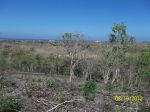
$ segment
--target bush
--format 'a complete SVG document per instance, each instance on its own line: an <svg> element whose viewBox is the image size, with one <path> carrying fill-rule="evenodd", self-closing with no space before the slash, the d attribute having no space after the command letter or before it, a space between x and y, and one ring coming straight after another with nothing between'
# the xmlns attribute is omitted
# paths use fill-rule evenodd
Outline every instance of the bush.
<svg viewBox="0 0 150 112"><path fill-rule="evenodd" d="M51 79L47 80L47 85L48 87L52 87L54 85L55 81Z"/></svg>
<svg viewBox="0 0 150 112"><path fill-rule="evenodd" d="M2 57L0 57L0 71L4 71L7 67L7 65L6 60Z"/></svg>
<svg viewBox="0 0 150 112"><path fill-rule="evenodd" d="M139 55L138 66L138 70L139 74L142 79L150 84L149 81L150 83L150 68L149 70L150 64L150 50L148 49L143 49L141 52L140 57Z"/></svg>
<svg viewBox="0 0 150 112"><path fill-rule="evenodd" d="M74 75L75 73L78 77L82 77L82 73L83 69L82 71L82 66L83 65L79 64L75 67L74 73L75 71Z"/></svg>
<svg viewBox="0 0 150 112"><path fill-rule="evenodd" d="M56 92L56 97L57 97L60 103L64 102L65 98L64 94L62 92L58 92L57 94Z"/></svg>
<svg viewBox="0 0 150 112"><path fill-rule="evenodd" d="M5 112L17 112L21 109L22 105L21 102L14 98L8 98L3 101L1 106L0 107L0 111Z"/></svg>
<svg viewBox="0 0 150 112"><path fill-rule="evenodd" d="M30 88L25 88L25 93L30 99L32 96L32 89Z"/></svg>
<svg viewBox="0 0 150 112"><path fill-rule="evenodd" d="M103 75L102 71L98 68L94 71L93 71L92 75L92 79L94 79L96 81L103 80Z"/></svg>
<svg viewBox="0 0 150 112"><path fill-rule="evenodd" d="M95 99L96 89L96 82L92 80L88 81L87 81L84 86L84 94L86 99L94 101L93 100Z"/></svg>
<svg viewBox="0 0 150 112"><path fill-rule="evenodd" d="M105 103L103 107L103 111L106 112L112 112L113 111L113 107L112 104L106 103ZM119 110L118 112L123 112Z"/></svg>

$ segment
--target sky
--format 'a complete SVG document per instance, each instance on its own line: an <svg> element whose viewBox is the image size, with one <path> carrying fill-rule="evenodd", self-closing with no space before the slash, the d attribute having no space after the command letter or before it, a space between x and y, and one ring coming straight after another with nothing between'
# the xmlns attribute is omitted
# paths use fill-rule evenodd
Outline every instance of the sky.
<svg viewBox="0 0 150 112"><path fill-rule="evenodd" d="M137 40L150 41L150 0L0 0L0 27L1 37L11 38L28 39L53 39L60 38L63 33L68 32L76 33L80 33L84 34L87 39L92 40L107 40L113 24L115 23L124 22L127 26L127 32L131 35L137 38Z"/></svg>

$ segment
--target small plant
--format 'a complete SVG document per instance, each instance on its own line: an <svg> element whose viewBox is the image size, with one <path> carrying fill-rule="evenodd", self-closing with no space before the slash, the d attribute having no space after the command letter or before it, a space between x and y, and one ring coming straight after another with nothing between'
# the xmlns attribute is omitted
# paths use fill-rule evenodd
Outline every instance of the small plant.
<svg viewBox="0 0 150 112"><path fill-rule="evenodd" d="M84 86L84 94L86 99L94 101L93 100L95 99L96 89L96 82L92 80L88 81L87 81Z"/></svg>
<svg viewBox="0 0 150 112"><path fill-rule="evenodd" d="M112 106L111 104L107 103L105 103L103 107L103 111L106 112L112 112L113 107ZM120 109L118 112L122 112Z"/></svg>
<svg viewBox="0 0 150 112"><path fill-rule="evenodd" d="M5 96L5 91L4 90L0 90L0 98L4 96Z"/></svg>
<svg viewBox="0 0 150 112"><path fill-rule="evenodd" d="M32 96L32 87L28 84L29 85L25 85L25 87L23 89L22 93L25 97L27 94L28 98L31 98Z"/></svg>
<svg viewBox="0 0 150 112"><path fill-rule="evenodd" d="M26 88L25 91L28 97L31 98L32 96L32 90L30 88Z"/></svg>
<svg viewBox="0 0 150 112"><path fill-rule="evenodd" d="M105 85L105 89L108 91L113 91L114 86L112 86L112 85L108 83L108 84Z"/></svg>
<svg viewBox="0 0 150 112"><path fill-rule="evenodd" d="M57 97L60 103L64 102L65 98L64 94L62 92L58 92L57 94L56 92L56 97Z"/></svg>
<svg viewBox="0 0 150 112"><path fill-rule="evenodd" d="M21 109L22 105L21 102L14 98L8 98L3 101L1 106L0 107L0 111L5 112L17 112Z"/></svg>
<svg viewBox="0 0 150 112"><path fill-rule="evenodd" d="M47 80L47 85L48 87L52 87L54 85L55 81L51 79Z"/></svg>

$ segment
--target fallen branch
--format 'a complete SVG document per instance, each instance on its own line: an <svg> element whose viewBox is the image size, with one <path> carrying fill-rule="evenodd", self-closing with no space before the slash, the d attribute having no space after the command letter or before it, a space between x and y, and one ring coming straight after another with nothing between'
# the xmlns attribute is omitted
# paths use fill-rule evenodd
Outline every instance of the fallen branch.
<svg viewBox="0 0 150 112"><path fill-rule="evenodd" d="M40 73L36 72L38 73L34 72L17 72L15 73L10 73L13 74L22 74L26 75L26 74L39 75L44 75L46 73Z"/></svg>
<svg viewBox="0 0 150 112"><path fill-rule="evenodd" d="M48 104L43 101L37 100L37 102L39 102L40 104L40 102L47 106L49 106L49 104Z"/></svg>
<svg viewBox="0 0 150 112"><path fill-rule="evenodd" d="M61 105L65 105L64 104L73 102L84 101L81 99L73 99L75 100L66 101L57 105L50 109L45 112L50 112L55 109L61 106Z"/></svg>

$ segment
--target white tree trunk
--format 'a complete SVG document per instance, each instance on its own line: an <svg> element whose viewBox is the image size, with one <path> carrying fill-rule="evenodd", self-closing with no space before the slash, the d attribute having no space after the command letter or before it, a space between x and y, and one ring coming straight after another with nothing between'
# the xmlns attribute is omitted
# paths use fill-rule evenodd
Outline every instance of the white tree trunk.
<svg viewBox="0 0 150 112"><path fill-rule="evenodd" d="M75 63L77 62L73 63L74 56L72 55L71 59L70 72L69 82L71 82L74 77L74 70L76 66L77 63Z"/></svg>
<svg viewBox="0 0 150 112"><path fill-rule="evenodd" d="M83 73L83 79L85 82L88 77L88 73L89 72L85 71Z"/></svg>
<svg viewBox="0 0 150 112"><path fill-rule="evenodd" d="M74 70L71 66L70 71L70 75L69 82L71 82L74 77Z"/></svg>
<svg viewBox="0 0 150 112"><path fill-rule="evenodd" d="M111 84L113 84L118 77L120 70L118 67L115 71L115 73L112 80Z"/></svg>
<svg viewBox="0 0 150 112"><path fill-rule="evenodd" d="M109 69L106 71L104 71L104 83L107 84L109 79L110 74L110 70Z"/></svg>

